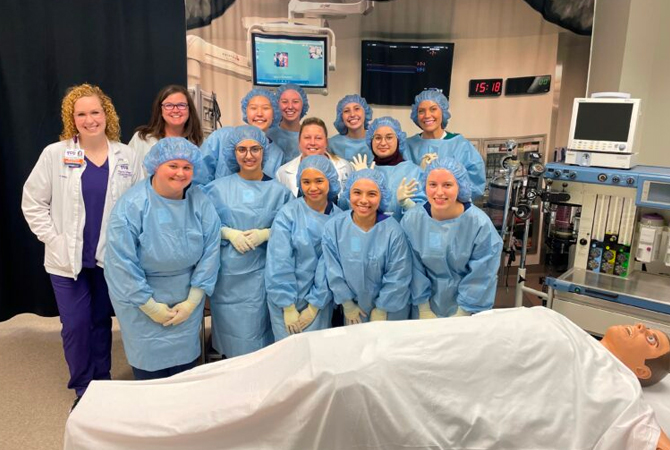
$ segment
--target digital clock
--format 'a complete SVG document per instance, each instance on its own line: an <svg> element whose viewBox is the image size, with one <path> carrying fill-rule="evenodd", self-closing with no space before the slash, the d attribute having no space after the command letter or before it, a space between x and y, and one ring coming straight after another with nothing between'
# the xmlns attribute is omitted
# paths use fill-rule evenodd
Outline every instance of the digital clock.
<svg viewBox="0 0 670 450"><path fill-rule="evenodd" d="M543 94L550 91L551 83L551 75L544 75L542 76L532 76L512 78L507 78L505 85L505 95L526 95Z"/></svg>
<svg viewBox="0 0 670 450"><path fill-rule="evenodd" d="M498 78L496 79L476 79L470 80L469 85L469 97L480 97L499 96L502 94L503 78Z"/></svg>

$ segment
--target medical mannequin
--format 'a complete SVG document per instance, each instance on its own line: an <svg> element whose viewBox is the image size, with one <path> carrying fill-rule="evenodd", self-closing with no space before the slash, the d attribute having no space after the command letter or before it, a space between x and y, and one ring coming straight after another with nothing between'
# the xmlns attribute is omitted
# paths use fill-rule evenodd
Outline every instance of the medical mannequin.
<svg viewBox="0 0 670 450"><path fill-rule="evenodd" d="M647 380L662 377L669 370L667 356L670 352L670 341L667 335L660 330L648 329L643 323L638 323L633 326L627 325L614 326L609 328L600 342L604 346L638 377L644 386ZM650 362L662 358L665 371L660 374L652 372L649 366ZM657 448L663 450L670 450L670 440L662 429ZM662 366L658 369L663 370Z"/></svg>
<svg viewBox="0 0 670 450"><path fill-rule="evenodd" d="M241 361L202 366L179 376L171 384L135 386L123 382L97 383L68 421L65 450L89 447L112 449L180 448L186 441L191 448L262 448L271 441L273 449L395 448L650 450L667 448L655 412L645 400L639 381L630 369L605 347L561 314L545 307L500 309L467 317L422 321L383 322L295 335ZM145 410L136 412L135 396L142 392ZM202 413L196 418L186 406L195 402ZM118 427L118 417L130 425Z"/></svg>

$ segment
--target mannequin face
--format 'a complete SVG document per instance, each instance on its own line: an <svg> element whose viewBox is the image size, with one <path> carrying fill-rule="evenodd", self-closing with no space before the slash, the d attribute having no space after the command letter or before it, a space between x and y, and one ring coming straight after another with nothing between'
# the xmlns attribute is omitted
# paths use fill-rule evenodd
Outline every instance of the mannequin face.
<svg viewBox="0 0 670 450"><path fill-rule="evenodd" d="M633 326L627 325L615 326L608 328L601 342L622 362L635 373L638 378L643 379L647 379L651 376L651 372L644 362L648 359L654 359L659 357L670 351L670 343L667 336L661 331L654 329L649 329L640 322Z"/></svg>
<svg viewBox="0 0 670 450"><path fill-rule="evenodd" d="M392 128L388 126L380 126L374 133L372 139L372 148L373 152L377 157L384 158L392 156L398 150L398 141L397 136Z"/></svg>
<svg viewBox="0 0 670 450"><path fill-rule="evenodd" d="M417 112L417 116L420 128L424 131L431 133L435 132L438 130L442 129L441 121L442 123L443 114L441 109L437 103L428 100L424 100L418 105Z"/></svg>

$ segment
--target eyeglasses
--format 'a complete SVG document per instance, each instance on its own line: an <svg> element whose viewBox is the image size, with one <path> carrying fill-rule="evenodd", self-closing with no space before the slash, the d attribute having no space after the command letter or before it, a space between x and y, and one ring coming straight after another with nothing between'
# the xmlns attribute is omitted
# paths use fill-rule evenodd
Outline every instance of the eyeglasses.
<svg viewBox="0 0 670 450"><path fill-rule="evenodd" d="M376 143L381 143L383 139L387 142L392 142L396 140L397 139L396 135L392 134L389 134L385 136L379 135L374 135L372 140Z"/></svg>
<svg viewBox="0 0 670 450"><path fill-rule="evenodd" d="M253 155L257 155L264 149L260 146L249 147L251 148L242 147L238 147L235 149L238 155L243 156L247 155L249 152Z"/></svg>
<svg viewBox="0 0 670 450"><path fill-rule="evenodd" d="M182 111L186 110L188 108L188 104L186 103L179 103L175 104L171 103L165 103L161 105L164 109L168 111L172 111L175 107L179 110Z"/></svg>

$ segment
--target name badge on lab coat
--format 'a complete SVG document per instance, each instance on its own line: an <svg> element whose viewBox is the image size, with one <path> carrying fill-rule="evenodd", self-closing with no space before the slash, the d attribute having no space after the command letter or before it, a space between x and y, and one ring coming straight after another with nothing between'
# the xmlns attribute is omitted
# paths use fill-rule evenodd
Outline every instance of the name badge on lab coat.
<svg viewBox="0 0 670 450"><path fill-rule="evenodd" d="M122 158L118 160L117 164L118 170L117 168L117 173L120 177L124 178L128 178L132 177L132 172L129 168L129 163L127 159Z"/></svg>
<svg viewBox="0 0 670 450"><path fill-rule="evenodd" d="M74 168L77 167L81 167L84 163L84 150L75 148L73 149L65 149L64 153L63 162L66 166Z"/></svg>

